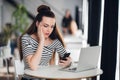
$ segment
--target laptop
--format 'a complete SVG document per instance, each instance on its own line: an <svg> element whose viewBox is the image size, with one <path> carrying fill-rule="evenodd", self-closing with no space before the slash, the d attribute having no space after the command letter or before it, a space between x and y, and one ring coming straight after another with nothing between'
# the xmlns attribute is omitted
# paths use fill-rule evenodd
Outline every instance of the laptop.
<svg viewBox="0 0 120 80"><path fill-rule="evenodd" d="M78 64L75 66L72 65L72 66L66 68L66 67L60 69L60 70L74 72L78 72L92 69L99 68L97 67L100 59L101 51L101 47L99 46L93 46L91 47L81 48L79 59Z"/></svg>

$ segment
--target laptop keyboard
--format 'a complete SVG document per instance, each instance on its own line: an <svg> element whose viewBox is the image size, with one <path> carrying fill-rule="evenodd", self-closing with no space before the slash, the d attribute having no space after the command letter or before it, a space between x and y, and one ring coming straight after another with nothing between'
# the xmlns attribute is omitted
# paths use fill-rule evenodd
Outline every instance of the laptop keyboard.
<svg viewBox="0 0 120 80"><path fill-rule="evenodd" d="M69 68L69 70L76 70L78 68L75 67L73 68Z"/></svg>

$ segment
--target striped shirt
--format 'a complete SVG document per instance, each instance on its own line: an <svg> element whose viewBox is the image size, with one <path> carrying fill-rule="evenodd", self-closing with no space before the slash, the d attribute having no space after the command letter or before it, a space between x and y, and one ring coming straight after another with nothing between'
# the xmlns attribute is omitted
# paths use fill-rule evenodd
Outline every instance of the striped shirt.
<svg viewBox="0 0 120 80"><path fill-rule="evenodd" d="M63 46L61 42L57 39L55 39L50 45L46 46L43 47L43 49L41 59L39 65L44 65L45 66L49 65L49 62L52 57L53 51L56 51L59 55L60 56L62 57L66 52L66 51ZM38 45L38 42L29 35L28 34L24 34L26 35L23 35L22 40L22 48L23 58L25 65L25 69L29 68L29 66L25 58L26 58L26 56L33 54L34 54L37 49Z"/></svg>

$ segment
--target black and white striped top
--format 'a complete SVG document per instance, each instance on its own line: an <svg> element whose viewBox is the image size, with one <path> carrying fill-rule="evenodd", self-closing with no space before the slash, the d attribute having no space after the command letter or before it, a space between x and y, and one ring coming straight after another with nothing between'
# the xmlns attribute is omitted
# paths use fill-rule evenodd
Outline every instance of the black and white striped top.
<svg viewBox="0 0 120 80"><path fill-rule="evenodd" d="M63 46L61 42L57 39L55 39L50 45L46 46L43 47L43 48L40 64L38 65L46 65L44 66L49 65L49 62L52 56L54 50L62 57L66 52L66 51ZM38 42L29 35L28 34L24 34L26 35L23 35L22 40L22 49L23 57L25 65L25 69L29 68L29 66L25 59L26 57L27 56L33 54L35 54L33 53L37 50L38 44Z"/></svg>

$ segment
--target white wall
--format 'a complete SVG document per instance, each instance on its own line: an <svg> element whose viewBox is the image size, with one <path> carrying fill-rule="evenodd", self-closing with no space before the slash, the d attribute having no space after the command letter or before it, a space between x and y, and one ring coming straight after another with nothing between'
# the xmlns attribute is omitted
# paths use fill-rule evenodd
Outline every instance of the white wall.
<svg viewBox="0 0 120 80"><path fill-rule="evenodd" d="M2 7L3 3L2 0L0 0L0 33L2 29Z"/></svg>
<svg viewBox="0 0 120 80"><path fill-rule="evenodd" d="M2 21L4 23L2 23L4 27L6 23L11 23L12 21L12 20L11 16L14 10L15 10L11 5L4 1L3 2L3 8L2 12L3 10L2 15Z"/></svg>
<svg viewBox="0 0 120 80"><path fill-rule="evenodd" d="M57 23L60 27L61 26L61 22L62 18L64 15L66 9L70 9L71 13L73 18L75 19L75 9L76 5L80 7L82 7L82 0L68 0L70 1L66 0L34 0L36 1L32 0L28 0L30 1L25 0L24 3L26 7L29 11L35 15L37 14L37 11L36 10L38 6L42 4L46 4L51 7L51 8L55 14L56 16ZM60 14L57 12L58 11L60 12ZM56 8L57 10L57 11L55 10Z"/></svg>
<svg viewBox="0 0 120 80"><path fill-rule="evenodd" d="M88 0L83 0L83 9L82 13L83 11L82 18L83 16L82 21L82 23L84 27L84 30L83 37L86 41L88 38Z"/></svg>
<svg viewBox="0 0 120 80"><path fill-rule="evenodd" d="M36 10L38 6L42 4L46 4L51 7L54 13L56 14L56 18L58 26L61 26L61 21L66 9L70 9L71 13L73 18L75 19L75 6L83 7L82 6L82 0L28 0L30 1L26 0L20 0L22 1L18 0L14 0L17 1L19 2L17 3L22 3L26 6L27 10L35 15L37 14L37 11ZM12 12L16 9L14 8L10 5L10 4L3 0L3 16L2 21L4 26L7 22L11 22L11 16ZM54 9L53 7L54 7L63 15L58 14ZM45 3L46 2L48 3ZM51 5L53 6L50 6ZM30 23L31 25L31 22Z"/></svg>
<svg viewBox="0 0 120 80"><path fill-rule="evenodd" d="M119 0L119 4L118 17L118 31L117 44L117 62L116 65L117 63L116 68L116 75L115 80L120 80L120 2Z"/></svg>

